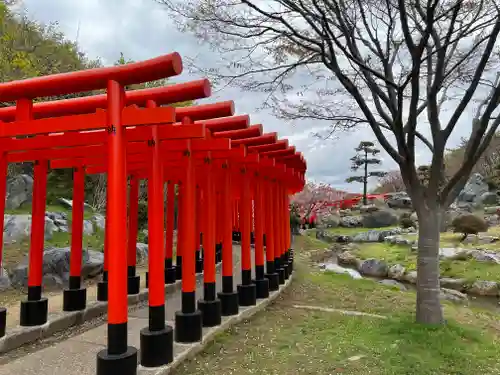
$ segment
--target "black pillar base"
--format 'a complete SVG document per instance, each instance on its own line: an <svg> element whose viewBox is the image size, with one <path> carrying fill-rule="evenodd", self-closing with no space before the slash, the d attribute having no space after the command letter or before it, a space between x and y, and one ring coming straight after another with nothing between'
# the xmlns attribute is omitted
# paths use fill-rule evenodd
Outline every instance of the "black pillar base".
<svg viewBox="0 0 500 375"><path fill-rule="evenodd" d="M172 284L176 282L176 268L174 265L173 267L169 267L165 269L165 284Z"/></svg>
<svg viewBox="0 0 500 375"><path fill-rule="evenodd" d="M5 336L6 330L6 325L7 309L3 307L0 307L0 338Z"/></svg>
<svg viewBox="0 0 500 375"><path fill-rule="evenodd" d="M287 267L289 275L291 275L293 272L293 261L294 260L290 259L287 265Z"/></svg>
<svg viewBox="0 0 500 375"><path fill-rule="evenodd" d="M256 297L257 299L261 299L268 298L269 296L269 280L264 278L265 279L262 279L252 280L256 287Z"/></svg>
<svg viewBox="0 0 500 375"><path fill-rule="evenodd" d="M192 313L184 313L181 311L177 311L175 314L175 341L179 343L192 343L200 341L202 338L202 313L198 310Z"/></svg>
<svg viewBox="0 0 500 375"><path fill-rule="evenodd" d="M183 265L179 264L178 265L177 264L175 268L176 270L176 280L181 280L182 278L182 266Z"/></svg>
<svg viewBox="0 0 500 375"><path fill-rule="evenodd" d="M47 298L40 298L42 299L29 301L30 300L22 301L21 300L20 320L20 326L38 326L42 325L46 323L48 318L48 302Z"/></svg>
<svg viewBox="0 0 500 375"><path fill-rule="evenodd" d="M239 314L238 293L236 292L221 292L217 294L219 299L221 302L221 316L231 316Z"/></svg>
<svg viewBox="0 0 500 375"><path fill-rule="evenodd" d="M98 282L97 289L97 300L103 302L104 302L108 301L108 283L105 281L100 281L102 282Z"/></svg>
<svg viewBox="0 0 500 375"><path fill-rule="evenodd" d="M239 284L241 285L237 285L238 297L238 301L240 306L251 306L256 305L256 288L255 284L243 285Z"/></svg>
<svg viewBox="0 0 500 375"><path fill-rule="evenodd" d="M145 286L147 290L149 287L149 274L147 271L145 274Z"/></svg>
<svg viewBox="0 0 500 375"><path fill-rule="evenodd" d="M221 324L222 309L221 302L219 299L209 301L205 300L198 300L198 308L202 314L202 327L213 327Z"/></svg>
<svg viewBox="0 0 500 375"><path fill-rule="evenodd" d="M285 280L288 280L290 275L289 272L288 265L286 264L283 265L284 276Z"/></svg>
<svg viewBox="0 0 500 375"><path fill-rule="evenodd" d="M80 288L78 289L65 289L63 292L63 311L68 312L85 310L86 306L86 302L87 292L86 288Z"/></svg>
<svg viewBox="0 0 500 375"><path fill-rule="evenodd" d="M277 273L274 273L270 274L265 274L265 276L269 281L269 290L271 291L275 291L279 290L279 276Z"/></svg>
<svg viewBox="0 0 500 375"><path fill-rule="evenodd" d="M136 275L137 276L129 276L127 280L127 291L128 295L134 295L139 294L140 290L140 276Z"/></svg>
<svg viewBox="0 0 500 375"><path fill-rule="evenodd" d="M174 336L172 327L166 326L164 329L156 331L152 331L147 327L142 329L140 333L140 364L145 367L157 367L173 362L174 349L173 336Z"/></svg>
<svg viewBox="0 0 500 375"><path fill-rule="evenodd" d="M137 349L129 346L126 352L121 354L109 354L107 349L101 350L97 355L97 368L96 375L110 375L114 374L127 375L137 375Z"/></svg>
<svg viewBox="0 0 500 375"><path fill-rule="evenodd" d="M282 285L285 283L285 270L283 268L280 268L276 269L276 271L278 273L279 279L279 284Z"/></svg>
<svg viewBox="0 0 500 375"><path fill-rule="evenodd" d="M216 254L216 263L220 263L222 260L222 252L220 251L219 250Z"/></svg>
<svg viewBox="0 0 500 375"><path fill-rule="evenodd" d="M196 259L195 268L196 273L202 273L203 271L203 259Z"/></svg>

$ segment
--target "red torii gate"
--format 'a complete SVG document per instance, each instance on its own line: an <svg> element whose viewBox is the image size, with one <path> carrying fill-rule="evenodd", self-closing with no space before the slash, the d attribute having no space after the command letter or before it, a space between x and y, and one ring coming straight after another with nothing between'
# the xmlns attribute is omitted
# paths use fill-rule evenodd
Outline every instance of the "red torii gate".
<svg viewBox="0 0 500 375"><path fill-rule="evenodd" d="M126 230L126 177L129 160L125 164L125 156L127 152L131 153L129 159L133 160L133 155L125 143L126 137L132 129L126 130L122 126L151 125L155 142L151 143L153 163L157 167L151 168L152 189L157 194L151 194L154 202L158 204L159 186L163 193L163 183L160 152L160 139L157 124L174 122L174 114L167 112L165 108L150 108L143 110L134 107L121 110L125 105L124 84L141 83L141 79L153 80L180 73L181 69L180 57L175 53L164 57L118 67L92 70L38 78L29 80L0 84L0 100L17 100L15 126L1 127L0 137L4 137L74 131L85 129L100 129L104 123L108 132L105 136L108 142L107 167L105 171L109 174L108 185L108 207L106 239L109 258L109 287L114 291L109 295L108 316L108 348L98 354L98 373L107 373L119 371L132 374L136 373L137 354L135 349L127 346L127 310L126 301L120 300L119 296L126 296L126 288L123 284L127 270L127 260L120 259L119 247L124 248L123 230ZM108 90L106 97L106 113L100 112L90 115L73 114L70 123L67 117L45 119L33 116L31 99L38 96L55 95L101 88L107 86ZM191 155L193 151L191 147L192 141L186 141L180 164L184 167L181 190L181 219L182 237L180 243L182 256L194 252L194 227L190 221L195 214L194 207L194 159ZM283 204L286 196L285 187L288 181L284 174L287 168L283 166L280 180L273 189L277 212L271 212L271 222L277 224L275 240L276 250L275 261L291 270L291 262L285 264L286 257L291 253L286 235L287 229L285 211L289 209ZM248 182L244 182L242 191L245 229L242 234L242 253L244 260L242 267L244 290L252 290L256 286L247 284L248 274L251 270L248 260L250 255L249 228L251 221L251 195ZM176 318L176 332L178 323L182 328L182 322L196 322L200 313L190 308L184 311L185 305L195 305L194 286L194 257L186 256L187 264L183 268L193 271L183 276L183 303L186 296L186 302ZM291 170L287 178L295 178L295 189L302 183L305 164L300 156L294 153L294 149L284 149L282 142L279 146L267 150L269 156L286 162ZM167 358L168 352L158 344L165 343L164 339L155 342L157 337L170 335L163 319L161 326L154 327L158 335L141 335L141 348L150 350L150 356L154 357L160 353ZM260 145L278 145L276 137L260 136L261 130L254 127L246 133L233 135L240 140L239 144L248 146L248 150L255 146L255 153ZM160 295L159 281L163 262L155 262L155 267L150 269L152 280L156 280L156 293L150 289L150 300L164 301L164 294ZM205 225L208 236L204 236L209 260L205 264L212 264L213 253L210 249L214 232L207 225L213 215L213 210L209 208L206 213ZM45 189L43 181L39 178L47 167L47 163L38 163L35 168L35 189L40 192ZM230 241L230 204L226 204L225 216L228 224L223 241L223 254L233 254L224 244ZM260 163L260 157L257 152L254 156L250 154L242 160L237 158L238 163L242 161L244 166L240 171L245 173L249 165ZM37 137L25 140L36 143L51 142L55 138L62 140L63 135ZM201 135L210 120L201 124L198 133L191 129L178 138L192 138L194 133ZM150 311L156 318L153 325L160 322L161 310L164 305L150 303L150 307L159 307ZM39 197L33 204L33 219L36 212L43 212L44 208ZM185 280L188 276L193 283L192 293L184 288ZM210 178L206 178L205 185L206 196L210 196ZM253 293L240 292L240 304L245 304L245 297ZM99 132L85 133L79 132L78 137L90 137ZM154 241L150 246L158 248L164 240ZM163 213L163 206L155 210L159 218ZM215 272L208 272L207 280L209 284ZM230 154L225 162L234 163L235 159ZM159 220L153 220L152 226L159 228ZM156 256L152 255L157 261L162 252L155 251ZM65 148L67 152L77 153L74 148ZM27 304L31 309L42 304ZM256 214L256 223L261 223L260 216ZM270 240L274 231L269 229L268 233ZM8 158L2 158L2 164L6 164ZM28 302L34 301L28 292ZM47 160L49 155L43 155L42 160ZM142 344L143 336L149 343ZM221 124L230 124L230 118ZM43 234L41 240L41 247L43 252ZM225 192L230 193L226 183ZM40 236L35 236L39 245ZM231 129L223 126L222 131ZM293 168L298 170L296 177ZM59 116L53 112L50 116ZM254 199L260 194L254 193ZM227 194L227 203L231 195ZM33 221L33 229L36 233L35 226ZM177 125L169 125L173 129ZM51 158L58 157L55 153ZM231 176L227 171L224 175ZM148 107L154 107L150 102ZM243 181L249 181L244 176ZM160 230L155 230L157 236ZM17 155L18 160L23 156ZM17 144L17 140L11 140Z"/></svg>

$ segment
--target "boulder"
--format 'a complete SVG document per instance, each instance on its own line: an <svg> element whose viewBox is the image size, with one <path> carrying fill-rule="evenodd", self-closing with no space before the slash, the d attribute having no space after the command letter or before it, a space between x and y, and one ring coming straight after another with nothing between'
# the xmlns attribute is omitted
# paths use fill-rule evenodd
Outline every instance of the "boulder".
<svg viewBox="0 0 500 375"><path fill-rule="evenodd" d="M408 271L404 276L403 280L408 282L412 284L416 284L417 282L417 271Z"/></svg>
<svg viewBox="0 0 500 375"><path fill-rule="evenodd" d="M458 302L462 303L464 302L468 303L468 297L467 295L463 293L453 289L441 288L440 293L440 299L454 302Z"/></svg>
<svg viewBox="0 0 500 375"><path fill-rule="evenodd" d="M138 264L140 264L148 261L148 244L142 243L137 243L136 246L136 259Z"/></svg>
<svg viewBox="0 0 500 375"><path fill-rule="evenodd" d="M411 240L403 237L399 235L389 235L391 236L386 236L383 241L392 245L398 245L411 246L415 244L416 242L415 240Z"/></svg>
<svg viewBox="0 0 500 375"><path fill-rule="evenodd" d="M22 174L9 178L7 182L6 196L5 209L16 209L20 207L24 204L29 204L32 200L33 182L33 178L30 176L25 174Z"/></svg>
<svg viewBox="0 0 500 375"><path fill-rule="evenodd" d="M373 212L369 214L362 215L362 223L363 227L370 228L377 228L391 226L398 224L398 216L391 210L378 210L380 211Z"/></svg>
<svg viewBox="0 0 500 375"><path fill-rule="evenodd" d="M388 267L385 261L372 258L361 262L358 269L361 274L369 276L378 277L387 277L388 273Z"/></svg>
<svg viewBox="0 0 500 375"><path fill-rule="evenodd" d="M362 278L361 274L357 271L352 269L342 267L336 264L332 263L326 263L328 264L319 265L321 266L319 267L325 271L332 272L338 274L346 274L350 276L354 279L362 279Z"/></svg>
<svg viewBox="0 0 500 375"><path fill-rule="evenodd" d="M342 227L350 228L361 227L363 226L362 222L362 218L359 216L342 216L339 225Z"/></svg>
<svg viewBox="0 0 500 375"><path fill-rule="evenodd" d="M335 228L339 226L340 222L340 216L339 216L335 214L328 214L323 216L322 216L320 220L320 225L325 228Z"/></svg>
<svg viewBox="0 0 500 375"><path fill-rule="evenodd" d="M361 232L357 234L353 237L353 242L384 242L385 238L389 236L394 236L400 233L399 227L392 230L373 230Z"/></svg>
<svg viewBox="0 0 500 375"><path fill-rule="evenodd" d="M402 208L411 209L412 207L412 203L411 199L406 192L399 192L390 194L386 200L386 204L391 208Z"/></svg>
<svg viewBox="0 0 500 375"><path fill-rule="evenodd" d="M478 173L474 173L476 174L471 175L469 179L463 189L459 194L457 198L457 204L462 203L460 202L466 203L481 204L481 198L484 194L489 192L489 188L487 183L482 175Z"/></svg>
<svg viewBox="0 0 500 375"><path fill-rule="evenodd" d="M45 274L42 279L42 284L44 288L62 288L64 284L64 282L62 278L57 275L53 274Z"/></svg>
<svg viewBox="0 0 500 375"><path fill-rule="evenodd" d="M104 216L101 214L95 214L94 216L93 214L92 221L95 223L97 228L101 230L104 230L105 228L105 216Z"/></svg>
<svg viewBox="0 0 500 375"><path fill-rule="evenodd" d="M337 255L338 263L341 264L346 265L357 266L358 262L358 260L355 255L348 251L345 251Z"/></svg>
<svg viewBox="0 0 500 375"><path fill-rule="evenodd" d="M4 243L13 243L18 242L30 236L31 228L31 215L23 214L25 215L4 215ZM54 232L58 230L56 225L54 223L50 218L46 216L45 219L45 239L51 239Z"/></svg>
<svg viewBox="0 0 500 375"><path fill-rule="evenodd" d="M404 280L406 269L405 267L399 264L395 264L390 267L388 271L388 277L392 279L399 280Z"/></svg>
<svg viewBox="0 0 500 375"><path fill-rule="evenodd" d="M460 279L448 278L444 277L440 279L440 286L443 288L448 289L452 289L457 291L461 291L465 290L465 288L467 281L466 279Z"/></svg>
<svg viewBox="0 0 500 375"><path fill-rule="evenodd" d="M371 205L362 205L360 208L360 213L363 214L374 212L379 210L380 208L373 204L369 204Z"/></svg>
<svg viewBox="0 0 500 375"><path fill-rule="evenodd" d="M10 288L11 286L11 282L9 276L7 272L4 268L0 268L0 292Z"/></svg>
<svg viewBox="0 0 500 375"><path fill-rule="evenodd" d="M440 248L439 251L439 255L441 259L460 260L465 260L469 258L470 256L469 252L467 249L459 248Z"/></svg>
<svg viewBox="0 0 500 375"><path fill-rule="evenodd" d="M83 234L88 235L93 235L94 233L94 224L89 220L84 220L83 223Z"/></svg>
<svg viewBox="0 0 500 375"><path fill-rule="evenodd" d="M394 288L398 289L402 291L406 291L407 289L405 285L395 280L389 279L386 279L378 281L378 283Z"/></svg>
<svg viewBox="0 0 500 375"><path fill-rule="evenodd" d="M497 205L498 203L498 194L495 192L485 192L479 197L479 201L482 205L487 206Z"/></svg>
<svg viewBox="0 0 500 375"><path fill-rule="evenodd" d="M44 251L43 263L44 286L47 282L49 286L60 286L68 280L70 267L70 247L63 248L49 248ZM82 256L82 276L84 279L94 277L103 272L104 258L103 253L91 250L84 250ZM11 271L11 279L12 285L26 287L28 276L28 258L26 258Z"/></svg>
<svg viewBox="0 0 500 375"><path fill-rule="evenodd" d="M472 250L468 252L472 258L479 262L486 262L491 263L500 264L500 255L497 253L492 251Z"/></svg>
<svg viewBox="0 0 500 375"><path fill-rule="evenodd" d="M468 293L483 296L498 296L499 289L497 283L492 281L478 280L477 280L467 290Z"/></svg>

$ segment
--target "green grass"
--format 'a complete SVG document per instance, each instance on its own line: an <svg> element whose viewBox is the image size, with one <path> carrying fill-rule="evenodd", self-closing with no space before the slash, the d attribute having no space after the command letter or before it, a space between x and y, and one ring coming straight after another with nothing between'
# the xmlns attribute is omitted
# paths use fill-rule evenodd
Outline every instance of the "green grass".
<svg viewBox="0 0 500 375"><path fill-rule="evenodd" d="M30 214L32 213L32 208L31 204L25 204L20 207L16 209L10 210L6 209L5 214L15 215ZM45 211L48 212L59 212L59 213L63 212L67 214L69 221L71 218L72 210L64 206L60 205L47 205ZM90 208L86 207L84 211L84 219L91 219L95 212Z"/></svg>
<svg viewBox="0 0 500 375"><path fill-rule="evenodd" d="M250 320L232 328L217 338L215 342L202 353L175 371L177 375L199 375L208 373L227 374L328 374L379 375L491 375L500 373L498 358L500 325L495 314L484 310L473 309L445 303L444 308L447 322L445 326L435 327L423 326L414 322L415 294L392 289L368 280L354 280L347 276L318 272L306 266L300 256L313 250L314 245L307 236L302 236L295 245L298 267L293 284L276 303ZM380 319L364 316L359 317L342 315L337 313L307 310L293 307L297 305L306 305L381 314L389 319Z"/></svg>
<svg viewBox="0 0 500 375"><path fill-rule="evenodd" d="M446 277L459 278L463 278L471 282L480 279L500 282L500 265L484 262L479 262L472 259L466 260L440 260L440 267L441 276ZM361 244L357 244L357 250L350 251L359 258L364 259L374 258L385 260L389 265L400 264L407 268L407 270L416 270L417 260L417 255L416 251L411 251L408 246L391 245L384 243L365 243Z"/></svg>
<svg viewBox="0 0 500 375"><path fill-rule="evenodd" d="M387 226L389 227L375 228L365 228L361 227L355 228L346 228L342 227L332 228L327 229L327 232L331 234L338 235L348 235L352 236L357 234L358 233L367 232L373 230L388 230L393 229L398 227L396 226Z"/></svg>

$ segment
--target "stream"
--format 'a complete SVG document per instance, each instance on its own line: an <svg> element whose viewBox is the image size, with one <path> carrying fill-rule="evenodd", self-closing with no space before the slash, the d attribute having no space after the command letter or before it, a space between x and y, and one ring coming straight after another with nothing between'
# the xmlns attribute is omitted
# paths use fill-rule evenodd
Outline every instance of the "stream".
<svg viewBox="0 0 500 375"><path fill-rule="evenodd" d="M317 264L324 270L333 272L339 274L348 274L354 279L365 279L372 280L376 282L383 280L392 280L388 278L381 278L370 276L363 276L352 266L344 266L338 264L336 255L332 255L332 256L320 263ZM500 301L498 297L468 295L468 305L471 307L475 307L492 311L500 314ZM405 286L407 290L416 291L416 285L405 281L394 280L396 282ZM459 302L450 301L458 304L462 304Z"/></svg>

